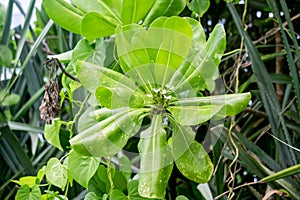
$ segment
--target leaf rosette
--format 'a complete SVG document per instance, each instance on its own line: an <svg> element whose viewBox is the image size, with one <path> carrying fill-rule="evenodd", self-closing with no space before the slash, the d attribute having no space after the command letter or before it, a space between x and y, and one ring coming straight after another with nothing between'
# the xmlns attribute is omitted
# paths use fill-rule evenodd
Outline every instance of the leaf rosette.
<svg viewBox="0 0 300 200"><path fill-rule="evenodd" d="M195 133L191 126L197 125L212 119L220 119L238 114L246 107L251 97L249 93L208 96L201 95L201 91L213 92L216 86L215 81L218 77L218 66L225 49L226 43L225 33L221 25L216 26L207 41L202 26L195 20L189 18L171 17L159 17L146 29L138 24L133 24L117 27L115 36L119 64L124 74L115 71L107 68L82 61L77 62L77 72L80 82L88 91L94 95L101 107L100 109L89 108L80 118L78 128L80 133L70 140L71 147L79 154L97 157L113 156L124 147L129 139L139 133L140 137L138 148L140 156L139 190L140 196L155 198L163 198L165 194L165 189L173 167L174 162L181 173L188 178L199 183L206 183L210 178L213 171L213 166L208 155L200 143L195 140ZM141 130L144 117L150 118L151 122L147 127ZM171 130L171 134L167 134L167 130Z"/></svg>

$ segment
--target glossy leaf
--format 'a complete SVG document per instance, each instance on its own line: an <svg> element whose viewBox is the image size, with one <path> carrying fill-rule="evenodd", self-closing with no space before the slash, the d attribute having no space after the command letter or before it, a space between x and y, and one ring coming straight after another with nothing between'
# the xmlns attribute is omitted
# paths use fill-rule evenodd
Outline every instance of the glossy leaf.
<svg viewBox="0 0 300 200"><path fill-rule="evenodd" d="M19 188L15 198L17 200L40 200L41 198L41 193L40 189L38 185L34 185L31 189L28 185L25 185L20 188Z"/></svg>
<svg viewBox="0 0 300 200"><path fill-rule="evenodd" d="M68 162L68 166L69 172L73 179L74 179L80 184L87 189L89 180L93 177L98 168L100 163L100 159L99 158L84 156L78 155L75 151L71 151L69 155Z"/></svg>
<svg viewBox="0 0 300 200"><path fill-rule="evenodd" d="M215 119L221 119L227 116L233 116L243 111L250 101L251 95L250 93L243 93L239 94L220 95L204 97L184 98L172 103L176 106L170 106L168 109L173 115L176 121L182 125L195 125L199 122L198 124L208 120L213 117Z"/></svg>
<svg viewBox="0 0 300 200"><path fill-rule="evenodd" d="M103 15L120 21L118 14L114 8L116 5L117 4L113 2L118 2L116 3L121 4L121 0L108 1L98 0L89 0L89 2L88 3L81 0L71 0L72 4L73 4L80 9L87 13L90 12L96 12Z"/></svg>
<svg viewBox="0 0 300 200"><path fill-rule="evenodd" d="M146 4L144 0L123 0L121 17L124 24L139 23L140 20L144 19L145 15L148 13L152 6L155 1L156 0L148 0Z"/></svg>
<svg viewBox="0 0 300 200"><path fill-rule="evenodd" d="M186 1L184 0L156 0L152 8L147 15L144 20L143 24L146 25L150 24L152 21L159 17L164 16L172 16L177 15L184 9L186 5Z"/></svg>
<svg viewBox="0 0 300 200"><path fill-rule="evenodd" d="M115 29L118 24L118 22L112 18L106 17L96 12L90 12L83 16L81 26L81 34L89 39L101 38L102 37L113 35L115 31Z"/></svg>
<svg viewBox="0 0 300 200"><path fill-rule="evenodd" d="M219 112L222 107L223 106L217 105L204 105L202 106L171 106L167 109L169 110L176 121L177 122L182 125L196 125L204 122L210 119L218 112Z"/></svg>
<svg viewBox="0 0 300 200"><path fill-rule="evenodd" d="M208 9L210 5L210 1L208 0L193 0L187 4L188 8L199 15L199 17L202 17L203 15Z"/></svg>
<svg viewBox="0 0 300 200"><path fill-rule="evenodd" d="M72 32L77 33L81 33L81 28L80 30L82 20L84 13L78 9L64 1L65 0L43 0L43 6L44 6L47 13L52 20L59 25L64 28Z"/></svg>
<svg viewBox="0 0 300 200"><path fill-rule="evenodd" d="M51 158L47 163L47 164L45 172L46 176L48 182L64 190L65 186L66 186L68 177L67 174L67 166L64 166L66 165L60 163L60 161L56 158Z"/></svg>
<svg viewBox="0 0 300 200"><path fill-rule="evenodd" d="M142 119L142 115L149 109L139 109L135 110L129 109L125 109L125 110L114 115L88 128L77 135L70 140L71 146L76 152L82 155L93 156L97 157L112 156L121 150L126 144L128 139L134 135L139 129L141 125Z"/></svg>
<svg viewBox="0 0 300 200"><path fill-rule="evenodd" d="M96 97L100 103L109 108L116 108L129 106L133 106L133 107L142 105L147 102L148 97L144 94L140 92L139 88L135 85L134 81L128 78L122 74L104 67L102 67L88 63L79 61L77 65L79 68L78 73L78 77L84 87L91 92L95 93ZM93 82L90 81L92 78Z"/></svg>
<svg viewBox="0 0 300 200"><path fill-rule="evenodd" d="M183 92L192 88L196 91L199 90L205 90L203 89L213 90L215 86L215 80L218 76L218 66L221 60L221 56L222 56L225 49L226 43L225 31L221 25L217 25L213 30L207 42L204 44L205 38L205 34L203 34L203 30L200 24L196 24L194 20L189 20L188 21L193 27L193 34L192 47L189 53L186 57L185 62L181 65L176 73L172 79L172 83L175 87L174 92L179 94Z"/></svg>
<svg viewBox="0 0 300 200"><path fill-rule="evenodd" d="M100 86L105 86L110 87L111 84L118 85L124 85L123 88L128 88L127 90L134 92L134 91L138 89L135 85L134 81L131 80L124 76L124 75L117 72L104 67L98 66L91 63L80 61L77 62L78 73L78 77L82 84L89 92L94 93L95 93L97 88ZM93 82L89 81L93 79Z"/></svg>
<svg viewBox="0 0 300 200"><path fill-rule="evenodd" d="M208 155L203 147L198 142L194 140L195 133L193 131L191 127L183 126L178 125L174 130L171 142L172 149L172 153L177 167L182 174L189 179L194 181L198 183L205 183L209 181L211 177L213 170L213 165Z"/></svg>
<svg viewBox="0 0 300 200"><path fill-rule="evenodd" d="M192 29L189 23L183 19L178 17L173 17L169 18L159 18L153 22L146 32L141 26L133 25L124 26L117 29L116 42L118 46L118 53L122 69L128 76L143 86L148 84L165 85L169 82L170 78L183 61L189 50L192 40ZM143 40L146 36L147 40Z"/></svg>
<svg viewBox="0 0 300 200"><path fill-rule="evenodd" d="M162 115L153 115L152 121L150 127L142 132L140 141L138 147L140 153L141 159L140 164L139 181L139 185L138 190L140 195L144 197L153 198L164 198L168 182L173 166L173 162L170 149L166 141L166 132L163 127L162 122Z"/></svg>

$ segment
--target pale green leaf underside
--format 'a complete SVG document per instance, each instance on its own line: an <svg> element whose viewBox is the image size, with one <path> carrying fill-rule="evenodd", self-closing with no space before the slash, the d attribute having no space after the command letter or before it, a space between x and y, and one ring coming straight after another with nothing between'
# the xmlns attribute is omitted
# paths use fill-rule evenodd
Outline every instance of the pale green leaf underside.
<svg viewBox="0 0 300 200"><path fill-rule="evenodd" d="M48 182L64 190L65 187L67 183L67 166L65 166L62 164L60 162L57 158L51 158L47 163L46 169L45 172Z"/></svg>

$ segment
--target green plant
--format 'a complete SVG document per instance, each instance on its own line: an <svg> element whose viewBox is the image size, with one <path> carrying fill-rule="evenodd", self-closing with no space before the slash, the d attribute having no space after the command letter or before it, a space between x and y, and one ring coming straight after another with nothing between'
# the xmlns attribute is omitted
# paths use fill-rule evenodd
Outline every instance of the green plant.
<svg viewBox="0 0 300 200"><path fill-rule="evenodd" d="M199 22L190 18L172 17L160 17L154 20L158 16L176 14L183 9L181 1L173 1L179 10L173 9L167 13L163 6L168 1L157 1L151 6L141 7L142 2L128 1L123 4L117 1L105 2L92 1L88 4L82 4L78 1L73 1L77 8L71 6L63 1L44 0L44 4L48 13L57 23L70 30L81 34L90 39L116 34L108 39L97 39L93 42L84 39L79 42L73 51L67 70L78 78L80 83L63 76L63 84L67 90L67 96L61 94L63 99L67 98L74 103L79 103L79 110L73 119L66 122L56 118L45 127L45 138L53 145L63 151L67 150L71 152L61 159L51 158L46 167L37 177L25 178L19 181L21 188L17 194L18 198L33 196L42 198L39 186L44 173L48 183L56 186L67 193L73 179L89 191L85 198L126 198L125 191L129 197L164 199L174 162L181 173L186 177L198 183L208 182L213 172L213 166L208 155L200 143L195 140L195 133L192 127L212 119L217 120L238 114L246 107L250 99L250 93L210 96L204 95L215 90L215 80L218 76L218 67L226 44L225 34L221 25L217 25L206 42L205 32ZM138 150L140 158L140 170L135 180L130 180L128 169L130 162L121 156L127 167L127 173L117 171L111 162L115 154L121 151L136 134L140 135ZM105 48L111 42L117 49L116 59L112 60L106 55ZM72 98L77 91L83 92L87 95L81 103ZM141 12L135 15L124 13L129 6ZM54 11L65 10L54 17L53 3L58 4ZM48 190L47 194L59 198L59 194ZM77 134L73 136L74 126L78 121ZM61 59L66 59L65 54L57 56ZM143 26L136 24L142 20ZM95 23L99 25L95 30Z"/></svg>

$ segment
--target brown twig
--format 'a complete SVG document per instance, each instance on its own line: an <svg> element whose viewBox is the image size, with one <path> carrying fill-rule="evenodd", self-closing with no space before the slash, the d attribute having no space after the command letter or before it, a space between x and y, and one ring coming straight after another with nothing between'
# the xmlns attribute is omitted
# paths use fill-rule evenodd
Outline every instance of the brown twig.
<svg viewBox="0 0 300 200"><path fill-rule="evenodd" d="M46 66L52 65L53 63L60 68L60 69L66 76L75 81L80 82L79 79L78 79L66 71L57 58L52 58L46 61Z"/></svg>

